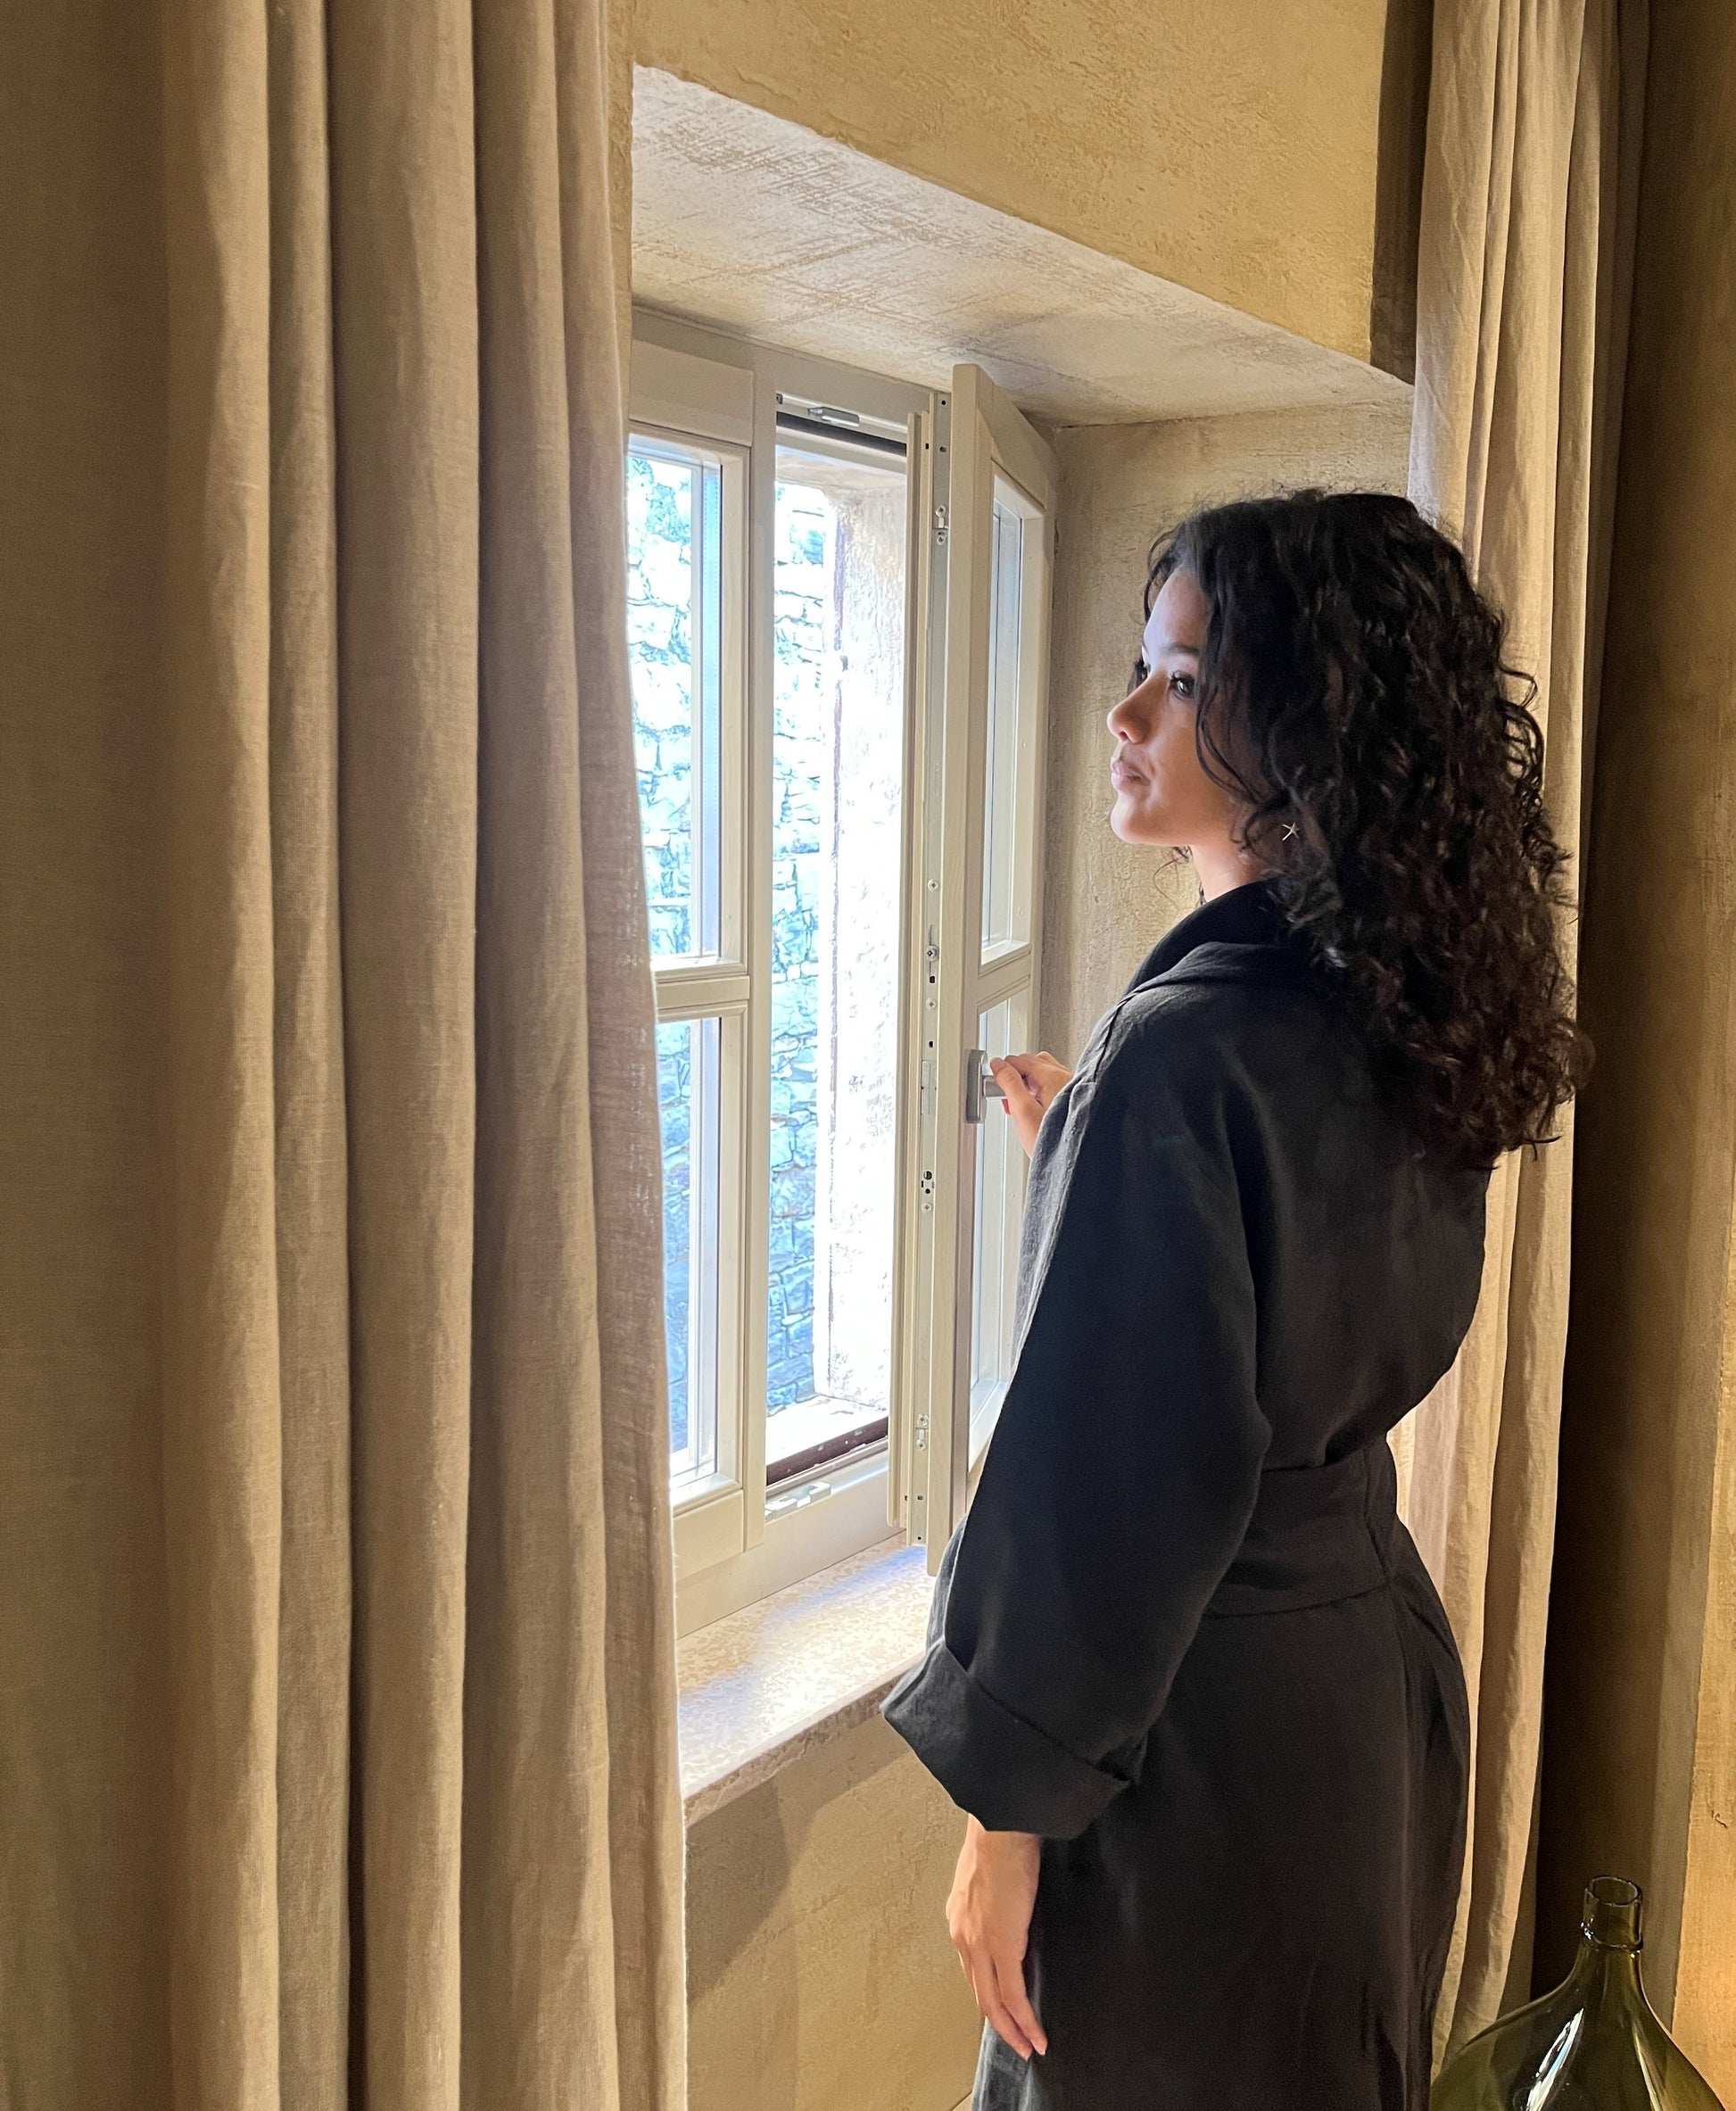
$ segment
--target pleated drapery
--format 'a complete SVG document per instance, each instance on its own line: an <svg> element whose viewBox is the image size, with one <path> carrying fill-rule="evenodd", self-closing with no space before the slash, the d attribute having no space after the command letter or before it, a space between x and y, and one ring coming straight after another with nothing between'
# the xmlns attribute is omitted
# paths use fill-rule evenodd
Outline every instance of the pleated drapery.
<svg viewBox="0 0 1736 2111"><path fill-rule="evenodd" d="M1462 543L1480 584L1509 615L1510 659L1536 678L1534 708L1546 737L1545 799L1558 839L1578 857L1585 844L1629 290L1645 30L1642 7L1618 0L1436 0L1418 274L1417 377L1410 495ZM1407 1519L1441 1590L1465 1660L1476 1738L1471 1829L1459 1918L1437 2023L1437 2051L1456 2048L1529 1991L1530 1891L1569 1271L1573 1119L1570 1105L1558 1121L1558 1141L1502 1159L1492 1179L1484 1285L1475 1322L1453 1369L1395 1436ZM1576 919L1561 934L1570 969L1576 955Z"/></svg>
<svg viewBox="0 0 1736 2111"><path fill-rule="evenodd" d="M676 2110L684 2096L682 1910L655 1062L625 656L622 398L601 0L275 0L270 9L92 4L0 30L0 260L11 310L0 324L0 606L4 606L4 1171L11 1214L0 1262L0 1994L4 2111Z"/></svg>

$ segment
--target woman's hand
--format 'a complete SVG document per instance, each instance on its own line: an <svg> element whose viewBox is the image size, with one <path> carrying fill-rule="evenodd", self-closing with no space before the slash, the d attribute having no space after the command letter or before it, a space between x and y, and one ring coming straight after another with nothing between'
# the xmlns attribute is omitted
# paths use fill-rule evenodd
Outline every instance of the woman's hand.
<svg viewBox="0 0 1736 2111"><path fill-rule="evenodd" d="M1046 1052L1036 1054L1021 1054L990 1059L989 1070L1004 1095L1004 1110L1013 1121L1028 1156L1033 1152L1043 1117L1062 1086L1068 1082L1072 1073L1052 1056Z"/></svg>
<svg viewBox="0 0 1736 2111"><path fill-rule="evenodd" d="M1038 1877L1040 1842L1037 1835L1013 1832L988 1832L971 1817L947 1909L948 1930L981 2013L1004 2042L1022 2057L1047 2050L1047 2038L1029 2002L1022 1969Z"/></svg>

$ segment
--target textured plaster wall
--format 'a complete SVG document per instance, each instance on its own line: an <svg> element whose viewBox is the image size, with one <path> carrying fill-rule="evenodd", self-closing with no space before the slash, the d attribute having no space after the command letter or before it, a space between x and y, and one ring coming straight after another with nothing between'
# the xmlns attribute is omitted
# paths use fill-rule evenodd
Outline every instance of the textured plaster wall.
<svg viewBox="0 0 1736 2111"><path fill-rule="evenodd" d="M1409 0L1330 0L1277 7L1269 0L1163 0L1137 8L1119 0L635 0L633 56L847 143L874 157L1360 359L1388 334L1395 304L1386 280L1409 269L1401 227L1412 211L1418 7Z"/></svg>
<svg viewBox="0 0 1736 2111"><path fill-rule="evenodd" d="M1682 0L1653 10L1635 295L1583 943L1582 1011L1600 1054L1576 1120L1575 1249L1550 1646L1538 1919L1540 1980L1563 1968L1581 1886L1592 1873L1615 1868L1648 1887L1648 1983L1725 2101L1736 2101L1736 1309L1732 1308L1732 1204L1736 1202L1736 13L1725 0Z"/></svg>
<svg viewBox="0 0 1736 2111"><path fill-rule="evenodd" d="M963 1817L890 1730L878 1718L811 1751L765 1785L695 1824L689 1837L690 2111L951 2111L969 2091L981 2025L946 1933L942 1912L963 1832Z"/></svg>
<svg viewBox="0 0 1736 2111"><path fill-rule="evenodd" d="M1146 553L1154 536L1196 504L1302 484L1403 490L1409 441L1409 402L1377 408L1285 412L1149 425L1065 427L1054 435L1062 472L1054 642L1051 665L1042 1044L1071 1061L1145 951L1198 896L1190 871L1161 850L1123 845L1107 829L1108 708L1124 693L1142 627Z"/></svg>

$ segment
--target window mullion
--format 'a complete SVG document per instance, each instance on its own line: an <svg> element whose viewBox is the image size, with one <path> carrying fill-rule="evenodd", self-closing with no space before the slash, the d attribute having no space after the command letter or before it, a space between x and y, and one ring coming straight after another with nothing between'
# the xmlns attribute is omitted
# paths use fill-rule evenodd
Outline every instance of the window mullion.
<svg viewBox="0 0 1736 2111"><path fill-rule="evenodd" d="M654 976L657 1020L672 1022L709 1015L739 1015L749 1008L751 979L746 968L699 963L657 970Z"/></svg>

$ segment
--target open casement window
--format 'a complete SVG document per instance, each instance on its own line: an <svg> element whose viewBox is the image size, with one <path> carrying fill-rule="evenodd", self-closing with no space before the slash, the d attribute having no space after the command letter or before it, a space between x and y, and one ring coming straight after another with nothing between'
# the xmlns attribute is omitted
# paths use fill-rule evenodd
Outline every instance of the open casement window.
<svg viewBox="0 0 1736 2111"><path fill-rule="evenodd" d="M1014 1354L1014 1288L1027 1162L1000 1102L985 1092L984 1057L1031 1047L1037 1011L1044 755L1055 484L1054 459L1046 445L980 368L955 368L945 451L934 451L948 488L929 514L933 551L919 884L913 892L911 944L922 964L906 1055L920 1081L914 1120L917 1178L908 1200L908 1318L903 1332L907 1436L899 1450L895 1505L911 1543L927 1544L931 1572L963 1508L967 1478L991 1435Z"/></svg>
<svg viewBox="0 0 1736 2111"><path fill-rule="evenodd" d="M657 1026L678 1624L686 1631L900 1530L930 1539L941 1501L933 1461L943 1448L948 1516L997 1404L1008 1355L1024 1157L997 1108L980 1131L963 1102L967 1050L1026 1047L1034 1016L1038 832L1052 469L1044 446L976 369L960 368L950 396L643 315L635 318L627 488L630 658Z"/></svg>

